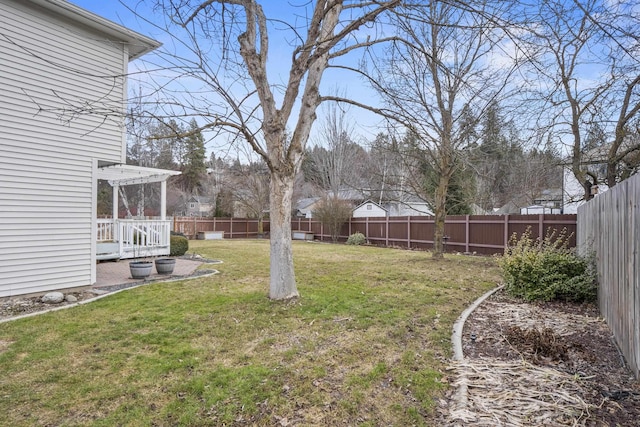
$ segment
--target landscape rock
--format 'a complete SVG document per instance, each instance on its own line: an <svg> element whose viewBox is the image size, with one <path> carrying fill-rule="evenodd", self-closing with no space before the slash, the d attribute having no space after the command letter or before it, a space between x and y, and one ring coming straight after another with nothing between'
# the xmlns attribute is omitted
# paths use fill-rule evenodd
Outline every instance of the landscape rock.
<svg viewBox="0 0 640 427"><path fill-rule="evenodd" d="M64 301L65 295L61 292L52 292L45 294L41 299L42 303L53 304L58 304Z"/></svg>
<svg viewBox="0 0 640 427"><path fill-rule="evenodd" d="M65 298L66 301L71 303L79 301L78 300L78 298L71 294L67 294Z"/></svg>

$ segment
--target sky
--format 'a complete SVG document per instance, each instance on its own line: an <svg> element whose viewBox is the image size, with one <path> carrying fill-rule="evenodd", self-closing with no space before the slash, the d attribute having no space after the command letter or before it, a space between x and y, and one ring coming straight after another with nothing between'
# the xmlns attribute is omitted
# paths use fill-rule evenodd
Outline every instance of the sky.
<svg viewBox="0 0 640 427"><path fill-rule="evenodd" d="M160 24L165 20L161 13L153 10L144 2L137 0L69 0L73 3L85 9L137 32L162 42L165 48L170 48L175 45L174 41L164 32L137 16L132 10L136 11L146 19L152 22ZM351 73L339 72L330 69L325 72L321 86L323 94L334 94L335 92L362 100L370 100L376 96L371 89L367 88L364 82ZM270 41L269 62L269 77L272 84L280 83L287 80L288 76L291 53L291 47L287 45L285 40L279 40L277 32L272 32ZM349 122L353 124L354 138L363 143L372 140L381 130L382 120L374 114L351 106L347 112ZM291 23L297 19L282 5L288 5L288 2L272 1L264 1L266 17L275 17ZM309 144L311 146L320 139L318 131L322 123L323 113L322 105L318 112L318 117ZM209 141L207 145L208 150L218 151L225 150L226 141L218 137ZM147 67L135 62L130 65L130 71ZM191 86L194 93L199 89ZM132 85L133 79L130 79L130 90ZM141 75L143 80L149 76ZM289 127L294 127L290 120ZM358 59L354 58L354 65ZM191 83L186 83L189 88ZM141 63L145 60L143 56Z"/></svg>

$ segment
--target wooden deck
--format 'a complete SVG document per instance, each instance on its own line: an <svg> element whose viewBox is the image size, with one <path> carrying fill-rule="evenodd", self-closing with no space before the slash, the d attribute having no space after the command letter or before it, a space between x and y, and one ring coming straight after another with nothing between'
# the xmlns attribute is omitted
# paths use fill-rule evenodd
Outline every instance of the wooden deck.
<svg viewBox="0 0 640 427"><path fill-rule="evenodd" d="M97 219L97 245L96 256L97 260L118 259L129 259L133 258L170 255L170 232L171 220L146 220L124 219Z"/></svg>

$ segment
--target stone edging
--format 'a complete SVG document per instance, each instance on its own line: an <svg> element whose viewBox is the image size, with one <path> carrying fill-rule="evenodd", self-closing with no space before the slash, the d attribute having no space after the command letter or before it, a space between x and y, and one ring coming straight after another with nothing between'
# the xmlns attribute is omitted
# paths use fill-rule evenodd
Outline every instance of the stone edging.
<svg viewBox="0 0 640 427"><path fill-rule="evenodd" d="M453 357L454 361L459 362L463 361L464 357L462 345L462 337L465 323L467 319L471 314L479 305L496 292L504 288L503 284L483 294L468 307L465 309L455 322L453 327L452 342L454 355ZM454 396L454 410L456 411L465 410L468 402L468 382L465 377L458 380L459 385Z"/></svg>
<svg viewBox="0 0 640 427"><path fill-rule="evenodd" d="M31 317L55 311L63 310L96 301L105 297L113 295L128 290L147 285L161 283L167 283L208 277L219 273L219 270L211 270L211 272L206 274L186 276L164 280L156 280L148 282L141 282L125 288L107 292L98 296L62 306L34 312L7 318L3 319L0 319L0 324Z"/></svg>

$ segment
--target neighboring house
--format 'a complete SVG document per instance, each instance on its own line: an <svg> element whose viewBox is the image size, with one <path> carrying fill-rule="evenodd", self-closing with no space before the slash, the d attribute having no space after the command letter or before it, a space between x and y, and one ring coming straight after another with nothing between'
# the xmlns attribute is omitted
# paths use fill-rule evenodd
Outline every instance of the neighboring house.
<svg viewBox="0 0 640 427"><path fill-rule="evenodd" d="M411 201L392 201L384 202L380 205L388 212L389 216L433 216L433 212L430 207L426 202L417 200Z"/></svg>
<svg viewBox="0 0 640 427"><path fill-rule="evenodd" d="M342 189L336 192L337 194L332 191L327 192L324 197L313 197L299 199L295 206L294 213L294 217L303 217L308 219L313 218L313 211L325 196L327 198L332 198L337 196L338 199L349 203L353 206L357 206L367 199L364 195L362 191L353 189Z"/></svg>
<svg viewBox="0 0 640 427"><path fill-rule="evenodd" d="M531 205L520 209L520 214L528 215L537 214L561 214L561 208L556 208L540 205Z"/></svg>
<svg viewBox="0 0 640 427"><path fill-rule="evenodd" d="M591 189L591 195L596 196L601 193L606 192L609 188L606 183L607 165L607 159L611 148L611 144L604 144L589 150L583 154L581 167L585 169L589 172L589 179L592 184ZM585 191L582 185L575 177L570 163L568 161L563 167L562 208L564 214L576 214L579 206L585 203L584 197ZM623 141L620 151L633 150L625 156L620 162L619 167L626 169L627 173L632 174L638 169L640 162L640 154L638 150L635 150L640 144L636 133Z"/></svg>
<svg viewBox="0 0 640 427"><path fill-rule="evenodd" d="M577 214L578 207L585 203L584 196L585 192L583 187L575 177L570 165L565 165L563 169L562 210L563 214ZM609 189L604 180L606 172L606 162L604 161L601 163L596 162L588 165L589 171L598 177L598 184L591 187L591 194L596 195Z"/></svg>
<svg viewBox="0 0 640 427"><path fill-rule="evenodd" d="M118 186L154 182L161 184L161 214L163 218L166 205L166 178L179 172L126 166L126 143L123 124L127 90L126 77L129 61L159 47L159 43L62 0L0 0L0 98L0 122L2 126L0 166L0 297L85 286L95 283L98 239L111 241L113 257L131 257L142 250L140 240L148 244L146 255L168 253L169 221L141 222L114 220L96 220L98 179L109 181L116 195ZM113 206L117 218L119 200L115 196ZM133 237L133 230L137 230L138 238Z"/></svg>
<svg viewBox="0 0 640 427"><path fill-rule="evenodd" d="M353 218L374 217L385 217L389 216L389 212L385 208L378 204L370 200L368 200L354 208L352 215Z"/></svg>
<svg viewBox="0 0 640 427"><path fill-rule="evenodd" d="M545 189L533 199L533 204L520 209L520 214L561 214L563 202L562 198L563 190L561 189Z"/></svg>
<svg viewBox="0 0 640 427"><path fill-rule="evenodd" d="M523 206L527 206L531 201L529 198L528 204L526 201L518 200L513 200L509 201L499 208L494 208L492 214L496 215L519 214Z"/></svg>
<svg viewBox="0 0 640 427"><path fill-rule="evenodd" d="M214 207L210 197L200 196L191 196L186 203L186 216L190 216L203 217L210 216L213 208Z"/></svg>
<svg viewBox="0 0 640 427"><path fill-rule="evenodd" d="M388 201L380 203L376 203L369 199L363 202L362 193L354 191L350 192L346 191L342 191L338 193L339 198L348 202L354 206L353 217L359 217L402 216L433 216L432 211L427 203L417 199L409 201ZM302 198L296 203L295 214L296 217L313 218L313 211L322 199L321 197ZM368 209L366 203L371 203Z"/></svg>
<svg viewBox="0 0 640 427"><path fill-rule="evenodd" d="M299 200L296 204L295 213L295 217L300 217L309 219L313 217L313 210L316 206L316 204L322 199L319 197L314 197L310 198L304 198Z"/></svg>

